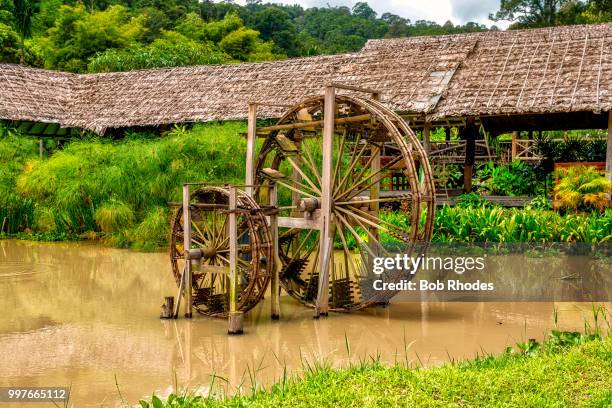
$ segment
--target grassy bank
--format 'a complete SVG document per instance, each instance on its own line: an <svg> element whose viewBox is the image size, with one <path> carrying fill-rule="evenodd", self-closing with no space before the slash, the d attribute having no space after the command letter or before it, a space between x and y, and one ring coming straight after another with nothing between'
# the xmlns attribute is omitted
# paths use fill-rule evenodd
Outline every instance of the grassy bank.
<svg viewBox="0 0 612 408"><path fill-rule="evenodd" d="M172 396L164 402L154 397L152 402L141 402L142 407L315 407L472 406L483 407L504 406L609 407L612 402L612 336L602 339L597 335L587 336L576 333L553 332L549 340L541 345L535 342L520 344L500 356L480 358L473 361L446 365L434 368L407 368L399 364L388 368L377 361L355 364L345 369L335 369L325 366L308 367L303 378L284 379L269 389L221 400L191 396L183 397Z"/></svg>
<svg viewBox="0 0 612 408"><path fill-rule="evenodd" d="M242 121L199 125L188 131L178 127L164 136L133 134L120 141L114 141L107 138L86 138L70 142L47 158L39 159L36 139L0 131L0 235L45 240L98 239L109 245L144 250L152 250L166 246L169 232L169 203L180 201L182 182L205 181L242 182L244 177L246 141L238 135L247 127ZM488 205L471 199L465 206L439 208L435 219L434 242L608 242L612 237L612 210L599 214L562 214L544 209L507 209ZM385 213L385 220L398 225L405 225L408 221L402 214Z"/></svg>

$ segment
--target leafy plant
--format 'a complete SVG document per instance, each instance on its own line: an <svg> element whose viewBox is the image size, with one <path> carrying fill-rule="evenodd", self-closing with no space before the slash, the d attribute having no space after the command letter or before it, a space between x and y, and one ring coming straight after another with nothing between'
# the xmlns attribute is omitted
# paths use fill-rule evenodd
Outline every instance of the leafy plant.
<svg viewBox="0 0 612 408"><path fill-rule="evenodd" d="M492 162L489 162L477 171L477 176L480 180L480 188L493 195L517 196L524 195L535 195L538 189L539 185L534 169L521 161L515 161L507 165L497 165Z"/></svg>
<svg viewBox="0 0 612 408"><path fill-rule="evenodd" d="M559 180L554 189L554 197L560 208L575 211L583 210L587 211L592 210L603 212L608 204L610 194L612 191L612 183L597 170L591 166L571 166L571 167L559 169L556 174Z"/></svg>

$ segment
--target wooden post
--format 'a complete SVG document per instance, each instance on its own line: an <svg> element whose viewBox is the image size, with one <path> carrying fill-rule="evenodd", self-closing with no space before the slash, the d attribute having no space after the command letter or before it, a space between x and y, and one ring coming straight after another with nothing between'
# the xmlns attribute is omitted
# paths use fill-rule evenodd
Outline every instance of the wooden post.
<svg viewBox="0 0 612 408"><path fill-rule="evenodd" d="M236 212L237 206L237 192L235 186L229 186L229 211L228 234L229 238L230 288L229 305L228 334L243 334L243 313L238 310L238 299L239 279L237 265L238 260L237 245L237 216Z"/></svg>
<svg viewBox="0 0 612 408"><path fill-rule="evenodd" d="M517 131L513 131L512 134L511 154L511 161L513 161L516 159L517 155L517 140L519 137L519 132Z"/></svg>
<svg viewBox="0 0 612 408"><path fill-rule="evenodd" d="M608 133L607 138L606 159L606 172L608 180L612 181L612 110L608 112Z"/></svg>
<svg viewBox="0 0 612 408"><path fill-rule="evenodd" d="M44 150L43 143L43 139L41 138L39 138L39 156L41 160L43 157Z"/></svg>
<svg viewBox="0 0 612 408"><path fill-rule="evenodd" d="M183 218L184 226L183 224L184 238L185 268L183 276L184 282L185 312L185 318L192 318L192 279L191 262L189 254L191 247L191 225L190 202L190 186L187 184L183 184Z"/></svg>
<svg viewBox="0 0 612 408"><path fill-rule="evenodd" d="M450 127L446 127L445 130L445 140L447 148L450 144L451 138L451 129Z"/></svg>
<svg viewBox="0 0 612 408"><path fill-rule="evenodd" d="M161 313L160 318L165 319L170 319L174 317L174 297L172 296L167 296L166 295L164 304L162 304L161 309Z"/></svg>
<svg viewBox="0 0 612 408"><path fill-rule="evenodd" d="M271 292L271 320L279 320L280 316L280 289L279 270L280 262L278 252L278 215L274 212L270 217L270 227L272 235L273 251L273 259L269 260L271 264L271 271L272 275L270 288ZM276 207L278 203L277 187L275 183L271 183L269 189L270 205Z"/></svg>
<svg viewBox="0 0 612 408"><path fill-rule="evenodd" d="M473 170L475 159L475 143L478 130L475 124L475 119L472 117L468 117L466 121L466 126L464 130L466 141L466 152L464 166L464 192L468 193L472 191L472 186Z"/></svg>
<svg viewBox="0 0 612 408"><path fill-rule="evenodd" d="M425 122L423 130L423 146L428 158L431 151L430 135L430 131L431 125L429 122Z"/></svg>
<svg viewBox="0 0 612 408"><path fill-rule="evenodd" d="M246 170L245 185L246 183L245 192L250 196L252 196L254 191L252 186L255 180L255 156L256 138L257 140L256 132L257 104L253 103L249 103L248 108L247 140L246 155Z"/></svg>
<svg viewBox="0 0 612 408"><path fill-rule="evenodd" d="M330 264L333 253L330 243L331 239L331 233L332 179L333 139L335 128L335 88L332 86L327 86L325 90L322 163L322 187L320 218L320 255L319 264L320 266L317 297L314 314L315 317L328 314L329 306L329 280Z"/></svg>
<svg viewBox="0 0 612 408"><path fill-rule="evenodd" d="M371 165L371 174L375 174L379 172L381 167L380 159L381 151L379 147L373 147L371 153L373 159ZM370 200L377 200L380 195L380 181L376 181L370 188ZM378 217L379 209L379 202L370 202L370 211ZM375 243L376 242L369 242L374 240L368 236L368 244L373 253L378 254L379 249ZM379 232L377 228L371 227L370 231L373 237L379 238L378 234ZM381 97L376 93L372 95L372 99L378 101ZM368 270L371 270L372 265L368 265ZM371 262L374 262L373 258Z"/></svg>

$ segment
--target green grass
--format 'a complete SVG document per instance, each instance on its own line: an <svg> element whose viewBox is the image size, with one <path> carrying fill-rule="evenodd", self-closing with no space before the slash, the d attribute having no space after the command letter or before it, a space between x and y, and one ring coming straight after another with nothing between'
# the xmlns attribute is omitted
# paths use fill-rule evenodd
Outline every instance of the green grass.
<svg viewBox="0 0 612 408"><path fill-rule="evenodd" d="M325 365L308 366L304 377L285 379L268 389L223 399L171 395L165 402L154 397L152 402L140 402L143 407L391 407L399 406L416 407L576 407L609 407L612 402L612 337L601 338L597 335L586 336L578 333L553 332L549 341L541 345L535 342L519 344L516 350L509 349L500 356L481 357L469 362L453 363L433 368L417 368L400 365L386 366L376 360L354 364L347 368L335 369Z"/></svg>
<svg viewBox="0 0 612 408"><path fill-rule="evenodd" d="M11 171L7 177L0 173L0 188L10 192L10 198L30 205L27 222L24 218L12 219L11 228L4 231L36 239L101 238L115 246L152 250L165 245L169 234L169 203L180 201L182 182L213 181L242 182L244 175L246 146L243 138L239 134L247 128L243 122L227 122L223 124L212 123L195 126L190 132L179 126L165 136L152 138L145 135L135 134L119 142L103 138L89 138L73 141L47 159L36 158L35 140L14 136L0 138L0 164L2 172ZM12 163L9 153L21 144L26 146L15 154L20 158ZM0 224L2 213L13 208L0 202Z"/></svg>

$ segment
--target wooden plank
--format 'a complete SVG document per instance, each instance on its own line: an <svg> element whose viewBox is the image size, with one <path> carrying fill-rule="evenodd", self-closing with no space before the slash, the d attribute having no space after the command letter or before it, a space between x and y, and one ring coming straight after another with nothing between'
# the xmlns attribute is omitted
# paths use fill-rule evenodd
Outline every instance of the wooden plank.
<svg viewBox="0 0 612 408"><path fill-rule="evenodd" d="M278 226L284 228L314 229L319 231L321 222L319 217L313 217L313 219L302 218L292 217L278 217Z"/></svg>

